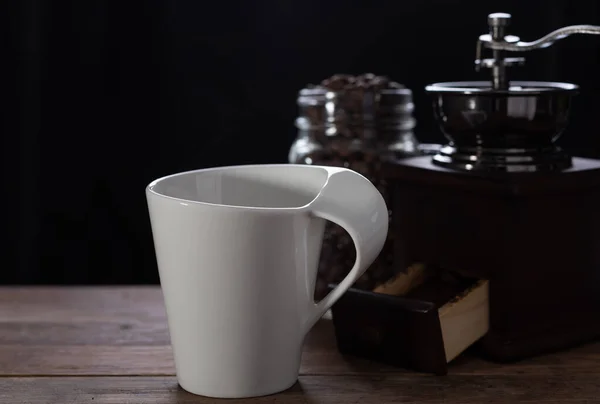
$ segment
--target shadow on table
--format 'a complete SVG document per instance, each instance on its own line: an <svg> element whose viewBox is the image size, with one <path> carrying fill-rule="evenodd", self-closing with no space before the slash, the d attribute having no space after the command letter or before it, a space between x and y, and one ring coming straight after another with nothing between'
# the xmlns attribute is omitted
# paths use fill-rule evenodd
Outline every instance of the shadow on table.
<svg viewBox="0 0 600 404"><path fill-rule="evenodd" d="M197 403L204 403L221 402L229 404L248 403L274 403L297 404L314 404L324 402L321 394L317 400L316 396L311 397L304 389L301 382L297 382L290 388L283 392L261 397L238 399L217 399L195 395L185 390L178 384L175 393L174 401L178 404Z"/></svg>

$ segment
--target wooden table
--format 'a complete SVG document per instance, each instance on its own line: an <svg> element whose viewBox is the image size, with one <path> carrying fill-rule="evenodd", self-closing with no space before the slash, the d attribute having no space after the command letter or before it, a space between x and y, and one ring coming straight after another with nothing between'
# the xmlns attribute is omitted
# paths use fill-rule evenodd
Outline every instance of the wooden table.
<svg viewBox="0 0 600 404"><path fill-rule="evenodd" d="M340 355L336 350L332 324L324 319L312 330L306 341L299 382L290 390L282 394L248 400L214 400L192 395L179 388L174 375L174 368L161 292L157 287L138 287L18 288L0 287L0 403L96 403L162 403L252 402L261 403L486 403L600 403L600 343L586 345L569 351L507 365L487 363L467 353L456 360L447 376L424 375Z"/></svg>

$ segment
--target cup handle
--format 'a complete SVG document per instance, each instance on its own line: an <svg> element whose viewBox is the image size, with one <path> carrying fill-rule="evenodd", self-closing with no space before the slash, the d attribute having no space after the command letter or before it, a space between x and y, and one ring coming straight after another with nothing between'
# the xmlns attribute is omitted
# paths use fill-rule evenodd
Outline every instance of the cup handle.
<svg viewBox="0 0 600 404"><path fill-rule="evenodd" d="M328 180L318 195L307 207L311 215L330 221L344 228L352 238L356 249L356 260L348 275L326 296L318 303L312 303L308 320L308 331L325 313L358 279L376 259L383 247L388 234L388 209L382 195L368 179L358 173L344 168L330 167L324 167L328 172Z"/></svg>

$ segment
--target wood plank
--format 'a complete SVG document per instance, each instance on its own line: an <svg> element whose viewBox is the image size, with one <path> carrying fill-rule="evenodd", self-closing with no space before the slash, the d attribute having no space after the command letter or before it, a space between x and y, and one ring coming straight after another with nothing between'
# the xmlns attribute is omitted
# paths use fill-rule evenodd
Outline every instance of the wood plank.
<svg viewBox="0 0 600 404"><path fill-rule="evenodd" d="M425 403L432 404L451 403L473 404L542 403L558 404L563 403L598 403L600 388L597 375L576 376L566 373L550 377L543 375L530 375L526 377L510 376L449 376L445 377L406 375L387 375L379 377L357 376L301 376L299 382L286 392L266 397L241 400L227 400L228 404L243 403L330 404L359 402L364 404L397 403ZM25 378L0 378L0 403L5 404L23 403L42 404L86 403L105 404L126 403L130 404L211 403L224 401L195 396L179 388L174 377L32 378Z"/></svg>
<svg viewBox="0 0 600 404"><path fill-rule="evenodd" d="M47 319L39 322L28 319L20 320L12 318L8 321L0 321L0 345L36 346L53 345L74 345L151 346L170 345L170 339L166 317L143 320L131 313L127 318L123 317L118 321L84 321L79 316L79 321L69 322L52 322ZM329 326L323 326L317 325L304 341L307 347L314 345L327 349L336 347L333 335L333 328ZM330 323L325 320L321 323Z"/></svg>
<svg viewBox="0 0 600 404"><path fill-rule="evenodd" d="M174 375L174 367L161 293L157 287L129 288L30 288L0 289L0 375ZM596 372L600 369L600 342L552 355L542 356L516 364L492 364L465 354L450 365L450 373L470 375L514 374L532 372L552 374L566 370L580 374ZM308 335L305 344L301 373L307 375L346 374L406 373L404 370L352 357L344 357L337 352L332 324L328 321L320 321Z"/></svg>
<svg viewBox="0 0 600 404"><path fill-rule="evenodd" d="M0 348L0 376L37 375L61 375L68 376L91 375L175 375L171 346L26 346L4 345ZM451 375L519 375L538 374L551 376L568 372L572 374L597 374L600 381L600 344L592 344L560 353L541 356L517 363L507 364L491 363L467 354L450 364L449 371ZM334 348L321 347L314 345L304 349L300 373L306 375L347 375L389 373L408 373L405 370L354 357L344 357Z"/></svg>
<svg viewBox="0 0 600 404"><path fill-rule="evenodd" d="M137 319L122 319L122 321L92 322L64 322L58 323L21 321L0 322L0 345L34 345L38 346L51 345L107 345L120 346L124 345L145 346L170 345L170 339L166 319L159 321L137 321Z"/></svg>
<svg viewBox="0 0 600 404"><path fill-rule="evenodd" d="M168 345L170 341L165 310L160 288L156 286L130 287L52 287L0 288L0 345Z"/></svg>
<svg viewBox="0 0 600 404"><path fill-rule="evenodd" d="M46 375L59 376L103 375L175 375L171 346L28 346L24 347L0 346L0 376L26 376L31 375L42 376ZM335 350L312 349L304 351L300 374L376 374L380 372L397 372L403 370L356 358L345 359Z"/></svg>
<svg viewBox="0 0 600 404"><path fill-rule="evenodd" d="M157 322L166 325L166 315L161 291L158 286L104 287L68 287L0 287L0 323L50 323L54 324L93 323L122 323L133 322L138 323Z"/></svg>

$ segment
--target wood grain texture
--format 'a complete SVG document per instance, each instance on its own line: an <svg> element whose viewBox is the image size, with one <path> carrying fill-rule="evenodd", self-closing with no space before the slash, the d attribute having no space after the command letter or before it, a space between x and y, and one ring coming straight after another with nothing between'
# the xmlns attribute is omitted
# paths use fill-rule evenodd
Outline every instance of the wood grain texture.
<svg viewBox="0 0 600 404"><path fill-rule="evenodd" d="M66 344L58 344L61 331L65 332L69 327L60 326L57 331L51 323L44 323L33 336L24 339L27 343L0 344L0 375L62 375L66 376L93 375L175 375L171 348L170 345L158 345L154 342L142 340L134 344L118 344L122 341L121 332L128 336L130 330L120 330L116 328L104 328L104 323L90 323L87 328L78 328L79 333L65 334ZM510 364L499 364L487 362L477 358L468 352L451 364L449 372L453 374L494 375L529 373L552 375L564 368L577 373L600 372L600 344L589 344L581 347L550 355L542 356L518 363ZM301 374L326 375L345 374L343 375L404 372L404 370L353 357L345 357L336 350L333 327L330 322L323 321L316 326L306 339L301 368ZM98 345L85 343L87 337L90 341L97 341L102 333L104 342ZM57 336L50 344L44 337L49 335ZM0 334L5 334L3 325ZM36 336L42 337L36 342ZM113 345L105 343L114 341ZM40 332L44 327L48 330Z"/></svg>
<svg viewBox="0 0 600 404"><path fill-rule="evenodd" d="M166 328L166 316L162 294L159 287L153 286L136 286L134 287L0 287L0 323L50 323L54 324L93 323L122 323L127 322L148 323L159 323Z"/></svg>
<svg viewBox="0 0 600 404"><path fill-rule="evenodd" d="M0 403L65 403L80 402L103 403L202 403L215 401L186 393L177 386L162 297L158 287L126 288L0 288ZM549 403L600 403L600 344L590 344L566 351L512 364L496 364L477 359L470 351L463 354L451 364L448 377L441 377L419 374L353 357L345 357L337 351L331 321L320 321L306 338L299 383L286 393L243 402L288 403L482 403L544 402Z"/></svg>
<svg viewBox="0 0 600 404"><path fill-rule="evenodd" d="M23 376L34 375L71 376L94 375L174 375L175 371L170 346L160 346L34 346L2 345L0 349L0 376ZM449 373L453 375L507 375L532 374L553 376L567 371L576 374L596 374L600 384L600 344L593 344L563 352L543 356L516 363L502 364L487 362L467 353L450 364ZM353 357L345 357L334 350L311 349L311 345L305 345L300 371L301 375L343 375L397 373L411 373L405 370Z"/></svg>
<svg viewBox="0 0 600 404"><path fill-rule="evenodd" d="M73 403L115 404L119 403L138 404L173 404L226 402L234 404L243 403L327 404L340 403L361 403L365 404L398 403L442 404L453 403L470 404L537 403L598 403L600 388L597 376L592 375L575 377L568 375L551 377L541 376L531 376L525 384L522 378L515 376L450 376L446 377L403 375L388 375L380 377L354 376L302 376L297 384L284 393L251 399L237 400L218 400L192 395L179 387L174 377L33 378L0 378L0 403L60 404Z"/></svg>
<svg viewBox="0 0 600 404"><path fill-rule="evenodd" d="M487 280L485 281L480 281L465 295L460 300L447 303L438 310L442 335L447 362L451 361L484 336L489 330L489 285Z"/></svg>

